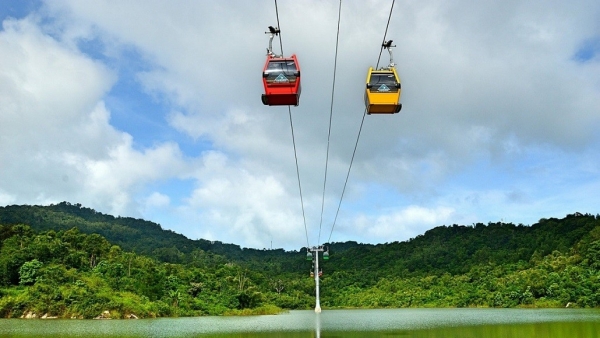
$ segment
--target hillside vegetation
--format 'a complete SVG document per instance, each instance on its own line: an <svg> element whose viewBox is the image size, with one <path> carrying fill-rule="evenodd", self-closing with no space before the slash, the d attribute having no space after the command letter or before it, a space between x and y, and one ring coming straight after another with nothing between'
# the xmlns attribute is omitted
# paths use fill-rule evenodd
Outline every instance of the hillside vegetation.
<svg viewBox="0 0 600 338"><path fill-rule="evenodd" d="M105 316L125 318L133 314L140 317L275 313L283 309L307 309L314 306L314 280L309 277L311 262L305 260L305 248L296 251L247 249L233 244L190 239L144 220L106 215L80 205L65 202L48 206L0 206L0 317L40 316L45 315L72 318L94 318L106 311ZM321 280L321 304L324 308L347 307L562 307L567 306L600 307L600 216L576 213L561 219L543 219L530 226L503 223L439 226L408 241L374 245L351 242L329 244L331 260L321 263L324 274Z"/></svg>

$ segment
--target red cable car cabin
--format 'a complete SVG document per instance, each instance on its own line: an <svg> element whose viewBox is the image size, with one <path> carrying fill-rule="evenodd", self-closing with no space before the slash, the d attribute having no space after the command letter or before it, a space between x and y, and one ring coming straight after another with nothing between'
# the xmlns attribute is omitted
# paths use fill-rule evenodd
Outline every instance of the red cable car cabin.
<svg viewBox="0 0 600 338"><path fill-rule="evenodd" d="M265 93L261 97L263 104L271 106L284 105L291 105L298 106L301 92L300 75L300 68L295 54L288 58L283 58L268 56L263 71L263 82Z"/></svg>

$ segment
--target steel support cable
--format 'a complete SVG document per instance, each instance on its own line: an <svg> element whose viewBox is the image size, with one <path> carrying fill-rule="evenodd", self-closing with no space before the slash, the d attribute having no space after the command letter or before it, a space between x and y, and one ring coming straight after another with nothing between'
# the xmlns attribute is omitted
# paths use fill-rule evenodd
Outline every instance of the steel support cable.
<svg viewBox="0 0 600 338"><path fill-rule="evenodd" d="M301 204L302 214L307 244L307 247L310 247L307 227L304 207L303 200L303 196L301 186L301 182L300 178L298 160L294 134L293 123L291 112L291 108L292 107L288 106L288 111L290 123L292 138L295 162L297 177L299 191ZM281 30L278 11L277 0L274 0L277 20L277 27ZM279 34L280 47L282 56L283 56L283 52L281 32Z"/></svg>
<svg viewBox="0 0 600 338"><path fill-rule="evenodd" d="M385 43L388 30L391 18L395 0L392 1L392 2L390 11L386 27L384 34L380 51L378 59L376 66L376 70L377 69L379 68L379 64L382 52L384 48L383 49L383 44Z"/></svg>
<svg viewBox="0 0 600 338"><path fill-rule="evenodd" d="M319 233L317 243L319 246L322 227L323 220L324 206L326 187L328 168L328 162L330 145L330 141L332 121L335 87L336 78L337 60L338 54L339 36L340 28L341 14L342 0L339 1L338 17L336 39L335 51L334 64L333 75L332 88L330 108L329 125L327 143L324 180L323 186L322 203L321 214L319 226Z"/></svg>
<svg viewBox="0 0 600 338"><path fill-rule="evenodd" d="M276 13L277 23L277 29L278 27L280 31L281 30L281 29L278 12L277 0L274 0ZM279 32L279 39L280 43L281 55L283 56L282 38L282 36L281 32Z"/></svg>
<svg viewBox="0 0 600 338"><path fill-rule="evenodd" d="M355 156L359 141L366 114L367 110L366 107L362 117L362 118L357 137L352 155L349 167L344 184L341 196L339 201L334 220L327 243L330 243L331 238L339 213L347 185L352 166Z"/></svg>
<svg viewBox="0 0 600 338"><path fill-rule="evenodd" d="M356 152L364 122L367 111L367 108L365 108L359 129L356 141L351 159L340 199L334 219L334 220L327 243L330 243L333 232L339 213L345 192L349 178ZM386 38L390 22L395 1L393 0L391 6L389 15L386 27L384 34L383 40L378 59L376 69L378 68L381 56L383 49L383 44Z"/></svg>
<svg viewBox="0 0 600 338"><path fill-rule="evenodd" d="M302 213L304 224L306 239L307 243L307 247L310 247L308 236L308 232L306 223L305 212L303 202L303 196L301 187L299 170L297 154L294 133L292 118L290 105L289 107L288 105L288 109L291 129L295 160L298 185L301 203Z"/></svg>

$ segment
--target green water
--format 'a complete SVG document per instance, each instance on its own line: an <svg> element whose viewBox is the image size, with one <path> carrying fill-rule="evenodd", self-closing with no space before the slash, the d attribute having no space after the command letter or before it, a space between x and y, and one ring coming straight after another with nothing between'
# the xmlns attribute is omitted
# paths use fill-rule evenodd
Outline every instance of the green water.
<svg viewBox="0 0 600 338"><path fill-rule="evenodd" d="M446 338L495 337L583 337L587 338L600 337L600 311L579 309L387 309L383 310L329 310L318 315L311 311L297 311L275 316L229 317L212 317L134 320L30 320L8 319L0 320L0 338L43 337L119 337L124 338L157 337L266 338L284 337L289 338L312 337L326 338L341 337L442 337Z"/></svg>

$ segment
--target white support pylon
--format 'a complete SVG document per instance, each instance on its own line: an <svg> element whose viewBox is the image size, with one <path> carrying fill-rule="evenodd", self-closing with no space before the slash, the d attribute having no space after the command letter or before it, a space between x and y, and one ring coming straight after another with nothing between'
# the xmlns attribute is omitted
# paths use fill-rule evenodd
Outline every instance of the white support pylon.
<svg viewBox="0 0 600 338"><path fill-rule="evenodd" d="M323 252L324 250L323 246L319 246L321 247L317 247L307 248L307 250L313 252L314 270L314 274L316 290L315 311L314 309L315 313L321 313L322 310L320 304L320 288L319 281L320 283L319 272L319 252Z"/></svg>

